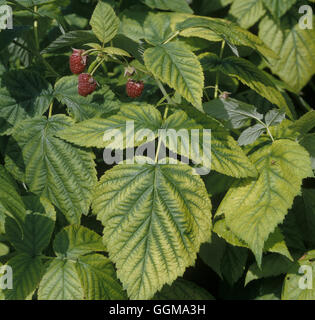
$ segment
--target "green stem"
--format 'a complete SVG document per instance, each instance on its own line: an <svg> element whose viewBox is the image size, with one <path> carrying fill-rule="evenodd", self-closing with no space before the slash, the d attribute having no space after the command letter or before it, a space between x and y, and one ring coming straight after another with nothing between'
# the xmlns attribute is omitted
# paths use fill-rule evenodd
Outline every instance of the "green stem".
<svg viewBox="0 0 315 320"><path fill-rule="evenodd" d="M34 20L34 31L35 43L37 51L39 51L40 47L39 46L38 28L38 21L36 17ZM34 6L34 12L37 13L37 6Z"/></svg>
<svg viewBox="0 0 315 320"><path fill-rule="evenodd" d="M166 91L163 85L159 80L155 79L157 84L158 85L160 89L163 94L163 95L167 100L170 105L173 105L174 103Z"/></svg>
<svg viewBox="0 0 315 320"><path fill-rule="evenodd" d="M266 130L272 141L273 142L275 141L269 129L269 128L264 122L257 118L255 118L258 122L262 124L266 129Z"/></svg>
<svg viewBox="0 0 315 320"><path fill-rule="evenodd" d="M105 57L101 59L100 62L99 62L91 73L91 76L93 76L93 75L99 67L104 61L106 58Z"/></svg>
<svg viewBox="0 0 315 320"><path fill-rule="evenodd" d="M158 161L158 158L162 142L162 139L159 138L158 143L156 154L155 159L155 163L159 162ZM166 119L168 114L169 107L167 106L164 112L163 119L163 123Z"/></svg>
<svg viewBox="0 0 315 320"><path fill-rule="evenodd" d="M52 101L49 107L49 112L48 117L49 119L52 115L53 103L53 101Z"/></svg>
<svg viewBox="0 0 315 320"><path fill-rule="evenodd" d="M178 31L176 31L171 37L166 40L163 44L166 44L172 40L179 35L180 32Z"/></svg>
<svg viewBox="0 0 315 320"><path fill-rule="evenodd" d="M217 99L218 98L219 86L219 71L217 71L216 74L216 81L215 88L214 99ZM220 61L222 59L225 46L225 41L222 41L221 46L220 53L219 58L220 56Z"/></svg>

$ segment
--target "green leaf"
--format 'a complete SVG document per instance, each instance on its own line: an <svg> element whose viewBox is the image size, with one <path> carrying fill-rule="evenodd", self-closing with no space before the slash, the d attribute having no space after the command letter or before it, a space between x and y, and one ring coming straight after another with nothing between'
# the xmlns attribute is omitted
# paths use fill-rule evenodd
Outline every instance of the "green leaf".
<svg viewBox="0 0 315 320"><path fill-rule="evenodd" d="M157 109L150 105L139 106L127 104L121 107L118 113L106 119L95 118L81 122L58 133L58 136L65 140L81 146L89 147L94 146L94 147L103 148L107 146L111 143L111 140L104 140L105 131L110 135L114 135L117 139L117 149L123 143L124 149L130 139L133 129L135 134L139 131L145 129L149 129L157 134L157 130L161 127L162 120L160 112ZM127 126L127 121L133 122L133 126ZM142 141L137 141L134 145L140 145Z"/></svg>
<svg viewBox="0 0 315 320"><path fill-rule="evenodd" d="M93 13L90 23L92 27L92 31L103 44L109 42L114 38L117 33L119 26L120 22L111 6L109 4L102 2L98 2L98 3Z"/></svg>
<svg viewBox="0 0 315 320"><path fill-rule="evenodd" d="M288 210L293 205L293 199L299 194L302 181L302 179L308 176L311 170L309 157L306 151L299 145L295 142L284 139L273 142L273 144L260 149L251 155L250 159L255 163L260 175L258 180L245 180L235 184L228 192L218 208L217 214L225 214L226 224L236 236L246 242L255 255L259 266L261 263L261 258L264 244L268 237L274 230L278 224L282 222ZM285 198L283 195L283 190L285 190Z"/></svg>
<svg viewBox="0 0 315 320"><path fill-rule="evenodd" d="M31 256L35 256L40 254L49 244L50 240L54 227L54 221L42 214L32 213L28 213L22 226L23 234L20 229L13 219L7 219L5 223L5 229L6 235L8 239L18 252L25 253L29 254Z"/></svg>
<svg viewBox="0 0 315 320"><path fill-rule="evenodd" d="M211 242L207 242L202 244L199 252L199 255L203 262L207 265L219 275L222 280L223 280L223 278L221 270L221 263L226 250L226 241L225 241L214 233L212 233Z"/></svg>
<svg viewBox="0 0 315 320"><path fill-rule="evenodd" d="M311 110L305 114L297 120L296 120L292 126L293 129L303 134L305 134L312 130L315 126L315 110Z"/></svg>
<svg viewBox="0 0 315 320"><path fill-rule="evenodd" d="M20 253L8 261L6 264L12 268L13 285L13 289L6 289L2 291L4 295L6 300L23 300L27 298L35 290L39 283L43 273L44 269L40 257L32 257L29 255L24 253Z"/></svg>
<svg viewBox="0 0 315 320"><path fill-rule="evenodd" d="M52 99L52 86L39 75L30 71L20 70L15 71L11 71L5 74L5 77L2 81L0 91L0 109L1 117L5 122L1 125L0 134L11 134L12 130L10 127L14 126L19 122L24 119L41 115L46 112Z"/></svg>
<svg viewBox="0 0 315 320"><path fill-rule="evenodd" d="M203 183L200 177L192 174L192 168L186 165L132 164L134 165L121 164L106 172L101 179L96 191L92 209L104 226L104 240L111 260L116 264L118 276L131 299L150 299L165 283L169 284L184 273L187 267L193 265L201 244L210 238L211 220L211 204Z"/></svg>
<svg viewBox="0 0 315 320"><path fill-rule="evenodd" d="M257 109L253 105L247 104L241 101L231 98L224 99L223 97L218 99L214 99L210 101L203 104L203 108L206 114L208 114L213 117L222 120L227 121L230 127L237 129L242 127L247 124L249 119L259 119L259 120L263 119L263 115L257 112Z"/></svg>
<svg viewBox="0 0 315 320"><path fill-rule="evenodd" d="M306 253L303 257L298 260L298 265L294 264L287 274L283 286L281 300L315 300L315 279L313 275L314 265L314 250L313 250ZM300 269L301 266L305 267L309 267L311 272L308 276L312 276L310 280L312 286L310 289L306 288L300 288L300 284L306 285L306 280L302 278L306 273L305 269Z"/></svg>
<svg viewBox="0 0 315 320"><path fill-rule="evenodd" d="M71 76L66 76L62 78L56 82L55 87L54 95L56 99L67 106L69 114L77 121L81 121L96 117L100 117L111 114L119 110L119 104L115 98L114 94L109 87L105 85L87 97L83 97L78 94L78 77L75 75Z"/></svg>
<svg viewBox="0 0 315 320"><path fill-rule="evenodd" d="M106 47L102 49L102 53L103 52L110 55L115 55L122 56L131 57L129 53L122 49L114 47Z"/></svg>
<svg viewBox="0 0 315 320"><path fill-rule="evenodd" d="M267 8L272 14L275 18L280 19L294 4L298 1L296 0L288 0L284 1L278 0L262 0L264 4Z"/></svg>
<svg viewBox="0 0 315 320"><path fill-rule="evenodd" d="M286 113L292 118L292 114L283 96L282 96L274 82L271 79L265 72L259 69L253 64L247 60L242 58L234 57L229 57L221 59L212 53L205 53L200 56L201 61L202 65L204 65L212 71L218 70L224 73L229 76L237 79L277 106L281 109L285 109Z"/></svg>
<svg viewBox="0 0 315 320"><path fill-rule="evenodd" d="M10 248L5 244L0 242L0 257L7 255L10 251Z"/></svg>
<svg viewBox="0 0 315 320"><path fill-rule="evenodd" d="M145 36L145 40L149 43L153 45L159 45L161 44L169 38L172 32L172 30L170 26L171 21L170 20L170 16L165 14L159 13L160 14L149 13L144 23Z"/></svg>
<svg viewBox="0 0 315 320"><path fill-rule="evenodd" d="M251 144L257 140L264 132L266 128L265 127L265 126L259 123L253 126L248 128L242 132L238 139L238 144L241 146Z"/></svg>
<svg viewBox="0 0 315 320"><path fill-rule="evenodd" d="M84 295L80 280L77 273L76 268L76 264L72 261L68 260L64 260L56 258L49 265L40 283L38 293L38 300L82 300Z"/></svg>
<svg viewBox="0 0 315 320"><path fill-rule="evenodd" d="M233 246L229 244L227 244L225 252L222 258L221 265L221 271L223 276L228 282L231 286L235 284L240 278L245 271L246 263L248 255L248 251L246 248Z"/></svg>
<svg viewBox="0 0 315 320"><path fill-rule="evenodd" d="M256 170L245 154L235 141L222 126L219 125L217 121L209 117L192 107L185 106L185 112L181 111L176 111L173 115L166 119L164 126L168 129L175 129L179 134L181 129L191 130L198 129L211 129L211 158L206 157L203 166L224 174L235 177L246 177L250 176L255 177L257 174ZM194 154L194 150L189 151L184 148L184 152L181 147L182 144L178 143L177 153L197 161L196 162L200 162L200 156ZM175 151L174 143L167 142L167 146ZM203 151L203 144L199 139L199 146L201 151Z"/></svg>
<svg viewBox="0 0 315 320"><path fill-rule="evenodd" d="M285 118L285 113L282 111L275 109L271 110L265 115L265 122L268 127L280 124Z"/></svg>
<svg viewBox="0 0 315 320"><path fill-rule="evenodd" d="M246 275L245 282L245 286L252 281L263 278L274 277L282 274L286 274L293 264L293 262L289 260L285 257L281 255L275 254L271 254L263 257L261 268L258 267L257 263L253 263L249 268Z"/></svg>
<svg viewBox="0 0 315 320"><path fill-rule="evenodd" d="M174 0L170 1L166 0L142 0L146 5L153 9L167 10L184 13L193 13L192 9L189 6L186 0Z"/></svg>
<svg viewBox="0 0 315 320"><path fill-rule="evenodd" d="M293 259L288 249L286 244L285 239L279 227L276 227L275 231L269 235L269 236L265 243L264 248L264 252L269 252L278 253L286 257L290 260L293 261Z"/></svg>
<svg viewBox="0 0 315 320"><path fill-rule="evenodd" d="M195 27L197 28L189 28L184 30L180 32L180 36L187 37L195 37L204 39L210 41L217 42L222 40L216 33L209 29L200 27Z"/></svg>
<svg viewBox="0 0 315 320"><path fill-rule="evenodd" d="M51 53L64 48L77 47L79 47L85 43L97 41L97 39L93 33L92 31L80 30L76 30L74 31L70 31L60 36L55 40L48 45L44 50L42 50L41 54L47 53Z"/></svg>
<svg viewBox="0 0 315 320"><path fill-rule="evenodd" d="M20 196L17 191L17 188L15 182L3 166L0 165L0 211L5 214L15 219L20 226L23 221L26 214L26 209Z"/></svg>
<svg viewBox="0 0 315 320"><path fill-rule="evenodd" d="M83 256L78 259L76 266L77 271L81 281L84 291L85 299L92 300L127 300L127 295L123 290L122 286L117 279L116 273L113 265L108 258L98 254L92 254Z"/></svg>
<svg viewBox="0 0 315 320"><path fill-rule="evenodd" d="M312 169L315 170L315 133L311 134L309 134L304 136L300 142L301 145L309 152L311 159L312 165Z"/></svg>
<svg viewBox="0 0 315 320"><path fill-rule="evenodd" d="M56 236L53 244L55 253L59 256L74 259L78 258L80 255L84 255L90 253L94 251L104 251L104 247L101 236L85 227L80 225L72 225L66 227L60 232Z"/></svg>
<svg viewBox="0 0 315 320"><path fill-rule="evenodd" d="M152 300L215 300L211 294L201 287L200 287L193 282L178 278L175 282L170 285L165 285L161 291L157 293Z"/></svg>
<svg viewBox="0 0 315 320"><path fill-rule="evenodd" d="M237 18L237 21L240 26L247 29L253 25L265 14L265 10L263 6L263 0L235 0L233 3L229 12L231 15Z"/></svg>
<svg viewBox="0 0 315 320"><path fill-rule="evenodd" d="M94 155L90 152L78 148L54 136L61 130L74 124L69 117L62 115L57 115L48 119L44 118L36 118L24 121L17 126L14 136L22 150L26 169L25 174L26 182L30 190L35 194L46 197L64 213L70 223L78 223L82 213L86 215L89 211L92 190L96 182L96 173L94 160Z"/></svg>
<svg viewBox="0 0 315 320"><path fill-rule="evenodd" d="M227 20L217 18L203 17L194 16L190 15L187 19L178 23L176 27L177 31L182 31L186 29L200 27L209 29L216 33L221 39L226 41L231 44L237 46L246 46L252 48L256 50L266 57L271 58L277 59L277 55L270 49L266 46L262 40L253 34L246 30Z"/></svg>
<svg viewBox="0 0 315 320"><path fill-rule="evenodd" d="M188 101L192 103L196 108L201 109L204 81L203 71L197 57L189 50L185 44L178 42L169 42L169 43L157 46L156 47L147 49L144 53L144 58L145 64L148 70L153 73L154 76L163 82L167 83L170 87L174 89ZM195 68L191 68L192 64Z"/></svg>
<svg viewBox="0 0 315 320"><path fill-rule="evenodd" d="M272 72L276 74L292 88L297 94L304 87L315 73L315 31L307 29L304 30L300 28L297 18L287 14L282 20L280 25L267 16L261 22L259 28L259 36L265 43L277 53L280 59L270 61L271 65L270 65Z"/></svg>

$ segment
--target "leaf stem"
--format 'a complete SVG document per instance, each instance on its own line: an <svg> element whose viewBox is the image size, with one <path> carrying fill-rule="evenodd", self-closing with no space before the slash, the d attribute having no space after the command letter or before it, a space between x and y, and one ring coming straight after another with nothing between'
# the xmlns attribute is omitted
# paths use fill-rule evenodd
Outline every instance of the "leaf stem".
<svg viewBox="0 0 315 320"><path fill-rule="evenodd" d="M255 119L265 127L267 132L270 137L273 143L275 141L270 131L268 126L262 121L259 119L255 117L253 118Z"/></svg>
<svg viewBox="0 0 315 320"><path fill-rule="evenodd" d="M172 40L179 35L180 32L178 31L176 31L173 35L166 40L163 44L166 44Z"/></svg>
<svg viewBox="0 0 315 320"><path fill-rule="evenodd" d="M216 74L216 81L215 88L214 99L217 99L218 98L219 86L219 71L217 71ZM222 59L225 46L225 41L223 40L221 44L220 55L219 54L220 59Z"/></svg>
<svg viewBox="0 0 315 320"><path fill-rule="evenodd" d="M96 71L99 67L104 61L106 58L107 57L102 57L104 58L101 58L100 62L99 62L91 73L90 75L93 76Z"/></svg>
<svg viewBox="0 0 315 320"><path fill-rule="evenodd" d="M158 144L155 158L155 163L159 162L158 161L158 158L162 142L162 138L161 140L159 136L158 140ZM168 106L167 106L164 112L163 119L163 123L166 119L168 114L169 108Z"/></svg>
<svg viewBox="0 0 315 320"><path fill-rule="evenodd" d="M38 28L38 21L36 17L34 19L34 31L35 43L37 51L39 51L40 47L39 46ZM38 6L34 6L34 13L37 13L38 8L36 7Z"/></svg>
<svg viewBox="0 0 315 320"><path fill-rule="evenodd" d="M49 112L48 117L49 119L52 115L53 103L53 101L52 101L49 107Z"/></svg>

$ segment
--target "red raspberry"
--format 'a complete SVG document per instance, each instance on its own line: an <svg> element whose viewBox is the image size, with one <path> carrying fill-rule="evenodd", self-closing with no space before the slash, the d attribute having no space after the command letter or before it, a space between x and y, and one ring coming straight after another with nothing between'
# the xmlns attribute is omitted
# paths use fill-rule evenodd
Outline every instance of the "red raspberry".
<svg viewBox="0 0 315 320"><path fill-rule="evenodd" d="M71 56L70 57L70 68L71 72L75 74L79 74L83 72L86 66L87 62L87 56L83 56L81 55L85 52L84 50L74 49L73 48L73 52Z"/></svg>
<svg viewBox="0 0 315 320"><path fill-rule="evenodd" d="M97 83L91 75L87 73L83 73L79 75L78 84L78 91L79 95L84 96L86 96L92 93L96 89L97 85Z"/></svg>
<svg viewBox="0 0 315 320"><path fill-rule="evenodd" d="M129 79L126 85L126 91L128 96L132 98L136 98L140 96L141 96L142 93L144 88L144 84L143 81L135 81L131 79Z"/></svg>

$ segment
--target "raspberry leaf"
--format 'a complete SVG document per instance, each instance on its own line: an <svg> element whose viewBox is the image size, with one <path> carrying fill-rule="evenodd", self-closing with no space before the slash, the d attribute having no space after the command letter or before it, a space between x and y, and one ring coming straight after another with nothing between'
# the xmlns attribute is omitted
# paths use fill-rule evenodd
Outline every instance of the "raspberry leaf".
<svg viewBox="0 0 315 320"><path fill-rule="evenodd" d="M190 166L182 165L135 164L133 165L121 164L106 172L99 182L93 203L93 210L104 227L104 241L109 253L109 258L116 264L118 277L122 282L131 299L150 299L165 283L170 283L183 274L186 268L194 263L200 244L209 239L211 226L211 204L201 178L193 174Z"/></svg>

